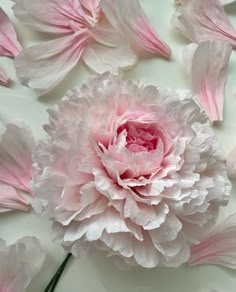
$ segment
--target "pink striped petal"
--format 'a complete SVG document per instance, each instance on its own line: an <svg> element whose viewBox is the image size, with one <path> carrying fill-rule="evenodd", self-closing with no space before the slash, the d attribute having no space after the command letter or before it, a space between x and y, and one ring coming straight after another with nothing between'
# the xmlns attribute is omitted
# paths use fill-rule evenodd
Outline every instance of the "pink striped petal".
<svg viewBox="0 0 236 292"><path fill-rule="evenodd" d="M200 243L191 247L191 255L189 261L189 263L191 266L203 264L212 264L224 266L229 268L236 269L236 212L227 218L213 229L210 233L205 236Z"/></svg>
<svg viewBox="0 0 236 292"><path fill-rule="evenodd" d="M127 38L131 43L134 48L140 52L145 53L150 53L159 55L169 59L171 52L169 47L161 40L152 27L138 1L138 0L129 1L125 0L101 0L101 7L105 15L109 21L117 30L122 32Z"/></svg>
<svg viewBox="0 0 236 292"><path fill-rule="evenodd" d="M0 67L0 84L5 86L9 86L10 83L10 79L7 75L3 68Z"/></svg>
<svg viewBox="0 0 236 292"><path fill-rule="evenodd" d="M0 182L7 184L13 188L21 190L32 194L29 184L31 180L34 170L32 164L32 160L31 156L34 145L34 140L31 132L26 126L23 122L22 124L7 124L6 126L2 126L1 130L0 143Z"/></svg>
<svg viewBox="0 0 236 292"><path fill-rule="evenodd" d="M227 169L227 173L230 178L235 179L236 179L236 148L235 146L228 156L227 159L226 165Z"/></svg>
<svg viewBox="0 0 236 292"><path fill-rule="evenodd" d="M13 57L13 58L17 56L21 50L21 46L18 41L17 38L15 30L9 18L5 12L0 8L0 55L3 56Z"/></svg>
<svg viewBox="0 0 236 292"><path fill-rule="evenodd" d="M28 211L30 207L29 201L18 191L14 188L9 185L0 182L0 213L5 212L7 212L13 210Z"/></svg>
<svg viewBox="0 0 236 292"><path fill-rule="evenodd" d="M172 24L182 33L188 38L194 42L199 43L209 40L224 40L230 42L233 48L236 48L236 30L234 29L227 16L222 5L219 0L180 0L180 5L177 6L174 14L172 18Z"/></svg>
<svg viewBox="0 0 236 292"><path fill-rule="evenodd" d="M36 90L41 95L46 93L62 81L65 77L77 64L84 50L91 38L87 31L82 31L76 33L40 44L21 51L23 52L15 59L15 65L18 77L22 83Z"/></svg>
<svg viewBox="0 0 236 292"><path fill-rule="evenodd" d="M200 103L208 115L211 122L223 121L224 94L226 79L227 66L231 55L232 49L231 45L225 41L213 40L215 41L207 41L197 45L189 45L184 51L184 60L191 79L193 92L197 95Z"/></svg>

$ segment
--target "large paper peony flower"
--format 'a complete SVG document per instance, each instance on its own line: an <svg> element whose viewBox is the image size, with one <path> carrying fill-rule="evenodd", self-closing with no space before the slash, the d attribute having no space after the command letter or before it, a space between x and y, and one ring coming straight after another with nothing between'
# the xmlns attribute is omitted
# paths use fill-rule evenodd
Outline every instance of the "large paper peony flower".
<svg viewBox="0 0 236 292"><path fill-rule="evenodd" d="M50 124L44 127L48 135L46 140L39 142L33 157L38 169L33 181L36 194L40 199L41 205L35 203L36 209L46 215L52 220L55 239L76 256L98 249L119 257L127 264L138 265L149 268L159 266L177 267L188 260L192 243L198 241L198 236L214 224L220 205L226 204L230 190L230 184L227 177L224 162L219 154L217 138L206 122L206 117L194 100L189 91L162 89L123 81L111 74L107 73L85 84L80 90L71 90L60 104L49 110Z"/></svg>

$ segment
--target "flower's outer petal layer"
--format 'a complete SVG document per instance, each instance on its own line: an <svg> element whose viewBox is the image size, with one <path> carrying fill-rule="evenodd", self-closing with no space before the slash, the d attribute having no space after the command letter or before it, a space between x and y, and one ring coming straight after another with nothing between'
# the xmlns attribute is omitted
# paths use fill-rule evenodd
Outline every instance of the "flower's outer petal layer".
<svg viewBox="0 0 236 292"><path fill-rule="evenodd" d="M211 122L223 121L224 94L226 79L227 68L230 57L232 50L231 45L226 41L214 41L210 41L204 42L200 44L196 47L193 45L191 45L185 49L184 53L185 59L185 63L187 67L187 71L190 71L190 76L192 83L193 92L198 96L199 101L201 105L205 110L208 115ZM187 56L192 55L192 58Z"/></svg>
<svg viewBox="0 0 236 292"><path fill-rule="evenodd" d="M9 18L5 12L0 7L0 56L16 57L19 53L21 50L21 46L17 39L16 33L14 28Z"/></svg>
<svg viewBox="0 0 236 292"><path fill-rule="evenodd" d="M106 0L102 0L101 5L102 9L110 23L119 31L123 33L131 43L131 45L139 51L145 53L150 53L159 55L169 59L171 52L169 47L161 40L152 27L149 22L142 8L137 0L130 1L120 0L114 0L110 1Z"/></svg>
<svg viewBox="0 0 236 292"><path fill-rule="evenodd" d="M40 44L26 49L16 58L15 63L17 74L21 82L31 88L35 89L39 95L45 94L49 91L65 78L65 77L77 64L90 38L86 32L76 33Z"/></svg>
<svg viewBox="0 0 236 292"><path fill-rule="evenodd" d="M233 27L228 18L221 3L217 0L201 0L197 1L193 0L181 0L181 4L177 6L174 14L172 18L172 24L182 33L188 38L194 42L199 43L210 40L224 40L230 42L230 43L234 49L236 46L236 31Z"/></svg>
<svg viewBox="0 0 236 292"><path fill-rule="evenodd" d="M232 151L230 153L227 158L227 164L226 162L227 168L227 173L230 178L235 179L236 177L236 147L234 147Z"/></svg>
<svg viewBox="0 0 236 292"><path fill-rule="evenodd" d="M228 217L222 222L218 225L209 233L205 235L202 239L200 243L191 247L191 256L189 260L189 264L193 266L194 265L207 264L212 264L224 266L232 269L236 269L236 214L233 214Z"/></svg>

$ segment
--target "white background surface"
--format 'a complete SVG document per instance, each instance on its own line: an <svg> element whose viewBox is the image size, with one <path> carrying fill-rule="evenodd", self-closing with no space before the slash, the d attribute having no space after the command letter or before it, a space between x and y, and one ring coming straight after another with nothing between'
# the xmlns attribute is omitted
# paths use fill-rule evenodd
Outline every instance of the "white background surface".
<svg viewBox="0 0 236 292"><path fill-rule="evenodd" d="M215 288L222 292L236 292L236 271L210 266L205 266L193 268L183 267L176 269L147 270L139 268L127 272L119 271L115 266L112 259L98 257L94 259L74 259L70 262L57 287L55 292L164 292L201 292ZM171 26L170 21L173 9L172 0L140 0L151 22L159 34L170 46L173 52L172 59L168 61L158 58L152 58L140 61L134 69L125 74L125 78L142 80L149 84L176 88L181 87L186 88L190 87L181 59L181 53L184 46L189 43ZM76 68L56 90L43 97L37 98L31 90L20 85L16 78L12 60L0 56L0 63L12 78L13 83L10 89L0 87L0 113L10 120L24 120L29 123L37 139L43 136L42 124L47 122L47 108L61 99L67 89L81 84L92 74L83 64L79 64ZM32 213L27 214L14 212L0 215L0 237L11 243L24 235L34 235L38 237L47 255L45 263L41 272L29 287L28 292L42 292L62 260L65 254L61 247L51 242L50 222L44 219L39 218ZM225 114L223 123L219 126L214 128L221 142L225 157L236 143L236 52L234 51L230 61L228 82L226 87ZM11 9L12 3L8 0L0 0L0 5L11 17L15 25L21 42L25 46L51 38L43 34L34 32L14 19ZM234 187L230 204L222 210L222 216L236 211L236 188ZM236 3L227 7L227 12L236 29Z"/></svg>

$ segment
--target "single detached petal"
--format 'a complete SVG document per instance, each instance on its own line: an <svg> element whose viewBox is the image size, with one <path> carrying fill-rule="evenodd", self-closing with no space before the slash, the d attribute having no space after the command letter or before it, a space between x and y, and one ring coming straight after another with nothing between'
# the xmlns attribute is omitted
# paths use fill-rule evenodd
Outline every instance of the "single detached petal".
<svg viewBox="0 0 236 292"><path fill-rule="evenodd" d="M0 69L0 84L5 86L9 86L10 82L10 79L7 75L5 71L1 66Z"/></svg>
<svg viewBox="0 0 236 292"><path fill-rule="evenodd" d="M15 63L17 74L21 82L29 87L34 89L41 95L46 93L62 81L65 77L77 64L85 47L90 39L90 37L87 32L78 32L71 35L52 40L29 48L22 51L20 55L16 58Z"/></svg>
<svg viewBox="0 0 236 292"><path fill-rule="evenodd" d="M197 95L200 103L208 115L211 122L223 121L224 94L226 79L227 66L231 55L232 49L231 45L226 41L213 40L215 41L207 41L197 45L189 45L184 51L184 60L191 79L193 92Z"/></svg>
<svg viewBox="0 0 236 292"><path fill-rule="evenodd" d="M191 256L189 262L190 265L211 264L221 265L229 268L236 269L236 212L228 217L222 222L218 225L209 233L204 237L200 243L191 247Z"/></svg>
<svg viewBox="0 0 236 292"><path fill-rule="evenodd" d="M234 147L232 151L230 153L227 158L226 167L227 165L227 173L230 178L235 179L236 177L236 147Z"/></svg>
<svg viewBox="0 0 236 292"><path fill-rule="evenodd" d="M32 29L44 32L50 33L61 34L70 33L75 30L73 28L75 23L81 27L87 26L84 20L86 20L88 25L93 23L93 20L96 19L97 15L99 0L86 1L76 0L59 1L57 0L42 0L38 1L26 0L13 0L14 4L13 9L15 16Z"/></svg>
<svg viewBox="0 0 236 292"><path fill-rule="evenodd" d="M131 43L131 45L139 51L147 53L151 53L163 56L163 57L168 58L170 57L171 51L169 47L160 39L149 22L145 14L138 1L138 0L129 1L125 0L101 0L101 7L105 15L109 21L118 31L122 31L123 33Z"/></svg>
<svg viewBox="0 0 236 292"><path fill-rule="evenodd" d="M20 239L15 243L6 247L5 241L2 241L0 247L0 291L9 292L24 292L30 283L33 278L37 275L41 268L43 264L45 258L45 254L41 247L39 242L37 238L33 237L25 237Z"/></svg>
<svg viewBox="0 0 236 292"><path fill-rule="evenodd" d="M188 38L194 42L199 43L209 40L224 40L230 42L234 49L236 46L236 30L234 29L227 16L222 5L219 0L180 0L180 5L177 5L175 12L172 18L172 24L182 33Z"/></svg>
<svg viewBox="0 0 236 292"><path fill-rule="evenodd" d="M0 6L0 56L16 57L19 53L21 50L21 46L18 41L17 38L15 30L9 18L4 11L3 11Z"/></svg>
<svg viewBox="0 0 236 292"><path fill-rule="evenodd" d="M31 156L34 145L34 140L31 132L29 128L23 123L19 124L12 124L2 125L2 133L0 139L0 181L12 187L26 192L31 193L31 190L29 184L31 180L34 170L32 164L32 160ZM4 192L1 190L1 194Z"/></svg>
<svg viewBox="0 0 236 292"><path fill-rule="evenodd" d="M0 213L5 212L11 211L13 210L28 211L30 207L29 201L18 191L13 187L7 184L1 183L0 181Z"/></svg>
<svg viewBox="0 0 236 292"><path fill-rule="evenodd" d="M232 3L236 1L234 0L220 0L223 5L227 5Z"/></svg>

